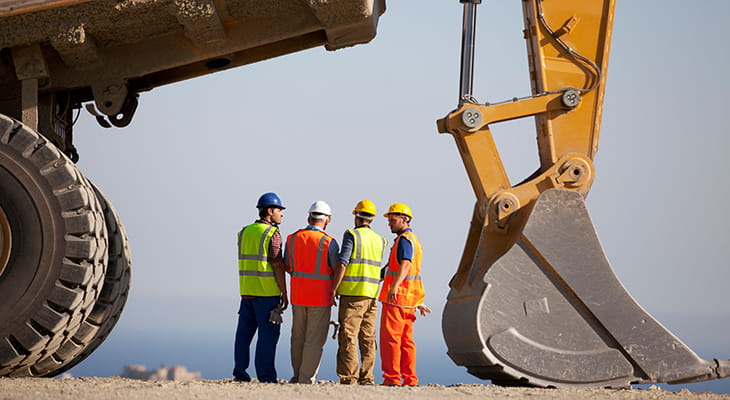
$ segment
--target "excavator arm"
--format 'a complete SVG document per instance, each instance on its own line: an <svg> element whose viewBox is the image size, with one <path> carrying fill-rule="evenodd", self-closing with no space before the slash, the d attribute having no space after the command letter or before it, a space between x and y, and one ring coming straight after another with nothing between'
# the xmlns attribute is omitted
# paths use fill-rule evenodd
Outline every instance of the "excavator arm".
<svg viewBox="0 0 730 400"><path fill-rule="evenodd" d="M597 151L615 0L522 1L532 95L499 103L478 103L472 92L476 10L482 0L460 0L464 5L461 78L458 108L437 122L439 132L453 135L477 199L462 259L450 285L450 291L443 317L443 330L450 358L476 376L498 384L561 387L621 387L636 383L701 381L729 376L730 362L703 360L632 300L610 267L583 201L595 177L593 159ZM540 168L521 183L511 185L490 130L492 124L531 116L535 118Z"/></svg>

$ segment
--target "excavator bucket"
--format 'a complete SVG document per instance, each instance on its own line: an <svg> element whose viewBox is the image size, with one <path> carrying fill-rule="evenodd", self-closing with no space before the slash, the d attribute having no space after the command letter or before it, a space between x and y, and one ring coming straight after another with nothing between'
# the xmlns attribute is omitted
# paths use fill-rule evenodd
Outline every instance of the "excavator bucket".
<svg viewBox="0 0 730 400"><path fill-rule="evenodd" d="M452 289L444 312L443 329L451 358L475 376L501 384L550 386L623 387L632 383L661 382L680 383L728 377L730 362L702 359L637 304L618 280L606 258L580 192L553 189L542 193L536 202L515 245L494 264L486 268L486 273L465 293ZM479 247L488 247L488 243L481 241Z"/></svg>
<svg viewBox="0 0 730 400"><path fill-rule="evenodd" d="M682 383L729 377L730 361L703 360L636 303L612 271L583 201L595 177L593 161L597 148L615 0L544 2L540 0L522 1L533 95L500 103L480 104L471 93L472 85L477 0L464 0L461 82L459 107L438 122L439 132L453 135L478 200L458 271L450 283L450 292L443 316L443 331L450 357L474 375L500 385L526 385L550 387L625 387L635 383ZM490 131L490 124L529 116L535 116L540 167L533 175L513 187L509 181Z"/></svg>

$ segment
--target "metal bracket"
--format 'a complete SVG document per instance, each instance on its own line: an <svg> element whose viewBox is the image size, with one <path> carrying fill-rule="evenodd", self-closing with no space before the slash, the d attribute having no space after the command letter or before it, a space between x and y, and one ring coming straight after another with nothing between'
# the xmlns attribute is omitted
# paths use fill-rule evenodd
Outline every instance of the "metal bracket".
<svg viewBox="0 0 730 400"><path fill-rule="evenodd" d="M556 36L559 37L569 33L575 26L578 22L578 18L574 16L573 16L565 22L555 33Z"/></svg>
<svg viewBox="0 0 730 400"><path fill-rule="evenodd" d="M492 216L494 224L495 230L505 232L508 228L511 217L514 213L522 207L519 199L514 193L506 190L496 195L491 201L491 210L494 214Z"/></svg>
<svg viewBox="0 0 730 400"><path fill-rule="evenodd" d="M13 62L15 66L16 78L21 81L32 79L46 79L50 77L48 67L42 52L38 44L28 46L12 48L12 52Z"/></svg>
<svg viewBox="0 0 730 400"><path fill-rule="evenodd" d="M592 181L592 168L587 162L579 158L571 158L566 161L558 170L559 175L556 179L557 182L564 185L568 188L578 188Z"/></svg>
<svg viewBox="0 0 730 400"><path fill-rule="evenodd" d="M138 103L139 94L135 92L127 93L127 94L117 113L109 115L109 114L99 112L92 103L86 104L85 109L91 114L96 117L97 122L104 128L111 128L113 126L121 128L129 125L136 111Z"/></svg>
<svg viewBox="0 0 730 400"><path fill-rule="evenodd" d="M128 93L128 90L126 81L115 81L107 82L96 82L92 84L92 91L97 108L104 114L108 116L112 116L120 113L123 105Z"/></svg>

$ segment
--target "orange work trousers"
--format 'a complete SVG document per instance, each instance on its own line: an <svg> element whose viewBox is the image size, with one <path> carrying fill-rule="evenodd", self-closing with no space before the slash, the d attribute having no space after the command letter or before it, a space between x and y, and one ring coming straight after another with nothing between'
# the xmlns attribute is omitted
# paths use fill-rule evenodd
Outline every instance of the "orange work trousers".
<svg viewBox="0 0 730 400"><path fill-rule="evenodd" d="M416 319L415 308L405 308L383 303L380 330L380 351L383 375L385 385L418 385L418 379L416 375L416 346L413 340L413 323Z"/></svg>

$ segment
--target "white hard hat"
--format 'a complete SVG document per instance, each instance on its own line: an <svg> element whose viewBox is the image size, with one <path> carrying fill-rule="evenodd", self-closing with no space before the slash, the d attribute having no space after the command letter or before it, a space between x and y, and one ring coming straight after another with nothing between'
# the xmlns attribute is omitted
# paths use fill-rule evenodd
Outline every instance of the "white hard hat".
<svg viewBox="0 0 730 400"><path fill-rule="evenodd" d="M309 209L309 213L310 217L316 220L324 220L327 216L331 216L332 214L330 206L324 201L319 200L313 203L312 204Z"/></svg>

